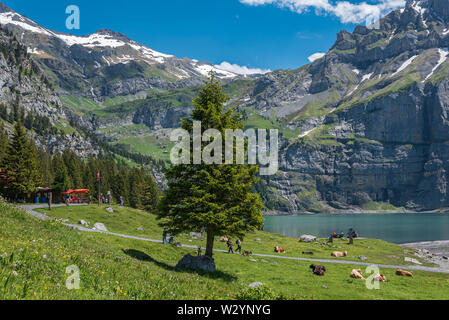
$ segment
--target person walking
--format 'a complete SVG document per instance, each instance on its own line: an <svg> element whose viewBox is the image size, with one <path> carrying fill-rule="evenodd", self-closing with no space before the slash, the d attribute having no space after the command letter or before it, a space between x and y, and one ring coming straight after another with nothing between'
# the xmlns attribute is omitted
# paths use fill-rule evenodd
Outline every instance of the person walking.
<svg viewBox="0 0 449 320"><path fill-rule="evenodd" d="M238 251L241 255L242 246L241 248L241 240L239 239L236 240L237 249L235 250L236 254Z"/></svg>
<svg viewBox="0 0 449 320"><path fill-rule="evenodd" d="M124 204L123 197L124 196L120 196L119 201L120 201L120 205L122 208Z"/></svg>
<svg viewBox="0 0 449 320"><path fill-rule="evenodd" d="M52 208L52 192L49 192L48 195L48 208L50 212Z"/></svg>
<svg viewBox="0 0 449 320"><path fill-rule="evenodd" d="M230 237L227 242L228 249L228 253L234 253L233 250L232 246L233 248L233 245Z"/></svg>
<svg viewBox="0 0 449 320"><path fill-rule="evenodd" d="M167 238L167 230L168 229L164 228L163 233L163 244L167 244L168 243Z"/></svg>

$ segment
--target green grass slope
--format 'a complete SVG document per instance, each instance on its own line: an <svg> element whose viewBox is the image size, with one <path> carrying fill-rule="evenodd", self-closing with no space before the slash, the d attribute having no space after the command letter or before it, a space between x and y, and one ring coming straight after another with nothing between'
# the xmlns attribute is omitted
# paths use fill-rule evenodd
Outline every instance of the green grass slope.
<svg viewBox="0 0 449 320"><path fill-rule="evenodd" d="M214 275L184 270L178 271L173 268L182 256L195 250L99 234L84 233L67 228L55 220L45 222L36 219L21 210L0 202L0 299L233 299L241 295L242 289L252 282L261 281L272 289L274 297L281 294L291 299L449 299L448 275L416 272L414 279L394 276L394 270L386 269L381 271L387 276L388 282L381 284L381 290L367 290L363 281L349 278L349 273L354 267L350 265L325 264L328 270L325 277L314 276L308 267L309 262L269 258L263 259L216 253L215 258L218 270ZM127 209L118 210L115 220L124 221L131 218L136 220L134 225L123 226L119 222L115 225L104 217L103 209L88 211L92 221L100 218L113 231L132 231L139 223L145 228L146 236L157 235L160 230L148 214ZM68 290L65 285L67 277L66 268L75 264L80 270L80 290ZM283 240L279 236L259 233L258 237L265 241ZM252 234L244 243L249 247L251 243ZM265 250L261 244L252 251ZM51 211L55 215L61 214L58 210ZM72 210L71 215L82 215ZM291 243L298 245L294 238ZM294 248L287 252L293 254Z"/></svg>

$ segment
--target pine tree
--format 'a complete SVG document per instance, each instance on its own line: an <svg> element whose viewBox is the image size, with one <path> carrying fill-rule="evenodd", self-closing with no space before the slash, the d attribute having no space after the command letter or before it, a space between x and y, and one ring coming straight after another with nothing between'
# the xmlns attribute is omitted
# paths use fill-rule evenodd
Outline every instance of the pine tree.
<svg viewBox="0 0 449 320"><path fill-rule="evenodd" d="M8 178L7 187L7 192L10 198L16 200L20 198L23 198L36 191L36 188L42 181L39 165L38 157L34 142L28 139L21 123L16 122L14 134L9 145L5 160L5 165Z"/></svg>
<svg viewBox="0 0 449 320"><path fill-rule="evenodd" d="M126 181L126 177L123 173L124 171L122 168L117 174L112 177L111 186L111 191L114 198L117 202L119 200L121 196L127 198L125 197Z"/></svg>
<svg viewBox="0 0 449 320"><path fill-rule="evenodd" d="M137 168L132 168L128 177L128 191L129 189L128 197L128 201L129 205L133 208L137 208L141 207L141 197L140 195L141 191L140 187L142 182L142 178L140 172Z"/></svg>
<svg viewBox="0 0 449 320"><path fill-rule="evenodd" d="M256 180L257 167L248 165L216 164L208 165L204 164L194 165L175 165L166 171L168 182L168 190L159 207L158 218L162 220L160 225L167 228L168 232L175 235L188 231L199 231L205 228L207 235L206 255L212 257L215 236L235 236L243 238L246 232L259 228L263 222L261 209L262 205L259 195L251 192ZM244 126L232 109L225 110L224 106L228 100L223 92L219 82L212 73L210 78L199 92L197 98L193 101L194 107L191 119L182 121L182 128L192 134L193 121L202 121L202 132L208 129L213 128L220 131L223 137L225 129L240 129Z"/></svg>
<svg viewBox="0 0 449 320"><path fill-rule="evenodd" d="M4 125L2 121L0 124L0 167L1 169L4 165L4 161L3 163L6 154L9 143L9 138L7 133L5 129L4 130Z"/></svg>
<svg viewBox="0 0 449 320"><path fill-rule="evenodd" d="M160 191L154 179L150 174L146 174L142 182L139 186L140 194L139 192L140 198L140 208L148 212L152 212L157 209L159 202L160 196Z"/></svg>
<svg viewBox="0 0 449 320"><path fill-rule="evenodd" d="M66 168L64 164L57 169L52 187L53 187L53 190L57 193L61 193L67 191L70 187L70 179Z"/></svg>

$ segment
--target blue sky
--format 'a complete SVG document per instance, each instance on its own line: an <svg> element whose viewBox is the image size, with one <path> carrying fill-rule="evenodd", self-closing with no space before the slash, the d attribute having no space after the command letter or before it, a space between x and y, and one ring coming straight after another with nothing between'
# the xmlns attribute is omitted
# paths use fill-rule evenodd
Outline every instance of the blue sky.
<svg viewBox="0 0 449 320"><path fill-rule="evenodd" d="M384 13L404 5L404 0L365 0L369 3L353 0L348 1L330 0L178 0L129 0L125 1L111 0L51 0L43 1L3 0L7 6L49 29L83 35L105 28L120 32L132 39L160 52L191 58L218 64L224 61L242 66L274 70L279 69L294 69L308 63L308 57L317 52L326 52L335 42L336 33L343 29L352 31L356 22L364 24L365 17L371 14ZM77 5L81 12L81 29L68 31L65 26L66 15L65 10L68 5Z"/></svg>

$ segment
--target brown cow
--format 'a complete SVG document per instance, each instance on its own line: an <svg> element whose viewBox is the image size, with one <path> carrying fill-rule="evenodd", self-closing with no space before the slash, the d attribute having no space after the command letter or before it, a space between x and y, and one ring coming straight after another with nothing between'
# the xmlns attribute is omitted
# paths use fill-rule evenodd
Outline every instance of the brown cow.
<svg viewBox="0 0 449 320"><path fill-rule="evenodd" d="M362 274L362 271L359 269L353 269L350 275L351 278L359 279L364 280L365 280L365 279Z"/></svg>
<svg viewBox="0 0 449 320"><path fill-rule="evenodd" d="M279 253L285 253L285 249L277 246L274 248L274 252Z"/></svg>
<svg viewBox="0 0 449 320"><path fill-rule="evenodd" d="M396 270L396 275L403 276L413 277L413 274L411 272L399 269Z"/></svg>
<svg viewBox="0 0 449 320"><path fill-rule="evenodd" d="M252 255L252 251L249 251L245 250L241 253L243 254L241 255L248 256Z"/></svg>
<svg viewBox="0 0 449 320"><path fill-rule="evenodd" d="M386 280L387 280L385 276L381 274L378 274L374 275L373 279L376 281L382 282L386 282Z"/></svg>
<svg viewBox="0 0 449 320"><path fill-rule="evenodd" d="M320 276L324 276L326 271L326 268L323 266L317 266L313 264L308 267L311 268L314 274Z"/></svg>
<svg viewBox="0 0 449 320"><path fill-rule="evenodd" d="M341 252L335 251L331 253L331 256L336 257L345 257L347 256L347 252L345 251L346 252Z"/></svg>

